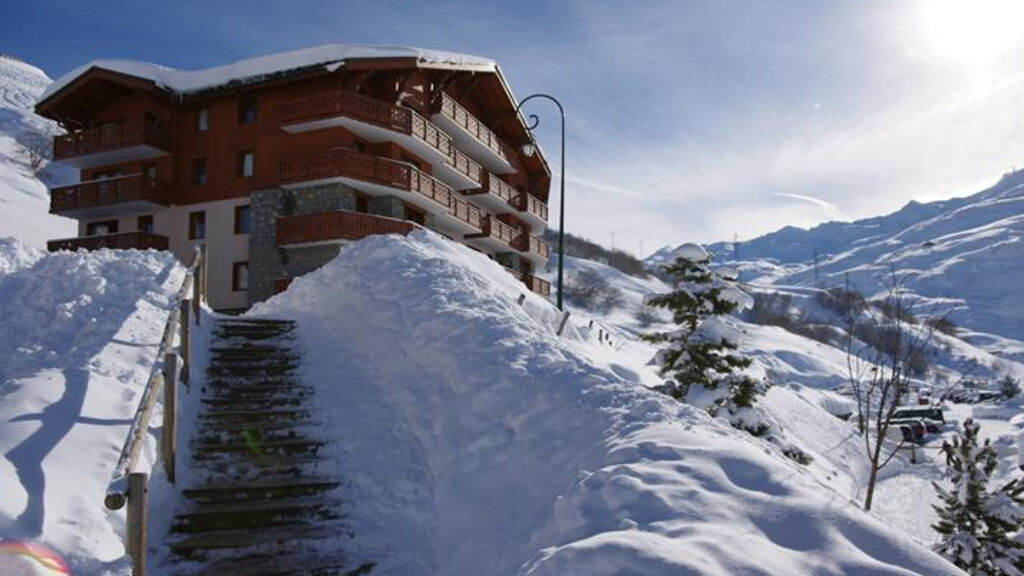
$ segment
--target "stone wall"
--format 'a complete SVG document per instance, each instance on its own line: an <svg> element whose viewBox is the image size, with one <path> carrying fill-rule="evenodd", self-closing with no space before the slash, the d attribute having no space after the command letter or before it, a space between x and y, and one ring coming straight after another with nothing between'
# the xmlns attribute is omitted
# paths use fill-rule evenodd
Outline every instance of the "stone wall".
<svg viewBox="0 0 1024 576"><path fill-rule="evenodd" d="M249 300L250 304L265 300L274 294L274 279L298 276L315 270L335 257L340 249L338 244L287 249L278 248L276 240L276 221L279 216L307 214L339 210L356 210L356 195L352 189L339 183L293 190L277 188L255 191L251 195L252 230L249 241Z"/></svg>

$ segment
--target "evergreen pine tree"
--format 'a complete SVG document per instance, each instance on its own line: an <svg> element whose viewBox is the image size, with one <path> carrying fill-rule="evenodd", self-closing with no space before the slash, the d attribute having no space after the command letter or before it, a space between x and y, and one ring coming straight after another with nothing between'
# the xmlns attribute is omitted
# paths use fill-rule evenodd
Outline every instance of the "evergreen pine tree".
<svg viewBox="0 0 1024 576"><path fill-rule="evenodd" d="M670 310L678 330L643 335L647 341L665 345L656 358L661 376L673 379L662 387L663 391L684 402L696 394L706 398L705 392L710 392L710 402L703 402L713 414L724 407L732 414L753 406L760 391L757 382L747 376L737 373L750 366L750 361L733 353L738 348L729 330L719 319L735 311L743 294L728 280L714 274L710 268L711 257L699 247L690 244L689 248L662 269L675 283L671 292L654 296L647 301L647 305ZM744 427L755 433L764 432L743 423Z"/></svg>
<svg viewBox="0 0 1024 576"><path fill-rule="evenodd" d="M952 476L953 490L948 490L933 482L942 504L935 507L940 520L933 527L942 537L935 549L969 574L991 576L1019 576L1024 573L1024 544L1021 533L1024 516L1024 484L1015 479L995 492L989 492L989 481L998 464L996 452L987 439L980 447L978 441L979 426L969 418L964 424L962 434L953 441L947 460Z"/></svg>

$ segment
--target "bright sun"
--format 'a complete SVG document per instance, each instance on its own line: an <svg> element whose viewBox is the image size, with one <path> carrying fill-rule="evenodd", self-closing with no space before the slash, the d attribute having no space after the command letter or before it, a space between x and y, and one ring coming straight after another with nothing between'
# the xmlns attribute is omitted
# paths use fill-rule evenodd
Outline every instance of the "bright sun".
<svg viewBox="0 0 1024 576"><path fill-rule="evenodd" d="M1021 43L1024 38L1024 0L925 0L921 3L923 30L926 41L939 55L972 66L980 67L992 63Z"/></svg>

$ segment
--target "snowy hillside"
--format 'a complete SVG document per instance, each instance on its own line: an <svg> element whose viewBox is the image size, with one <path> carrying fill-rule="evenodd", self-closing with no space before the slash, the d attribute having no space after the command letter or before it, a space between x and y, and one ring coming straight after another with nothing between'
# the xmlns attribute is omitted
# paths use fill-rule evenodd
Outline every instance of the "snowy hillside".
<svg viewBox="0 0 1024 576"><path fill-rule="evenodd" d="M183 269L169 253L109 251L47 254L6 238L0 242L0 459L0 541L23 540L50 546L67 559L73 574L103 574L122 565L123 517L107 512L101 501L154 358L172 296L183 277Z"/></svg>
<svg viewBox="0 0 1024 576"><path fill-rule="evenodd" d="M1024 358L1024 345L1004 339L1024 340L1024 303L1018 291L1024 283L1024 203L1024 170L1006 174L996 185L973 196L923 204L912 202L894 214L852 222L831 222L806 230L791 227L739 244L739 264L745 280L775 286L840 286L848 279L853 286L871 298L883 291L892 266L896 269L910 291L919 296L918 309L954 310L952 320L968 330L963 336L995 352ZM735 246L729 241L710 246L721 262L732 262Z"/></svg>
<svg viewBox="0 0 1024 576"><path fill-rule="evenodd" d="M35 114L32 110L37 99L51 82L44 72L24 62L0 56L0 210L4 211L0 223L0 238L13 237L38 248L45 248L45 240L76 235L75 221L48 214L49 198L46 183L57 184L72 181L78 177L76 172L55 165L49 166L44 159L37 171L32 165L30 149L49 153L49 139L58 129L56 124Z"/></svg>
<svg viewBox="0 0 1024 576"><path fill-rule="evenodd" d="M323 417L342 443L336 470L348 480L356 555L379 560L382 574L646 574L953 574L958 572L929 551L887 527L823 484L823 474L797 465L766 444L664 396L644 389L641 355L592 340L585 319L575 320L563 339L554 335L558 312L533 294L517 305L522 287L498 266L470 250L423 232L407 237L375 237L350 245L325 268L296 280L286 292L255 308L253 316L297 319L308 359L305 378L327 397ZM818 407L818 418L843 424Z"/></svg>

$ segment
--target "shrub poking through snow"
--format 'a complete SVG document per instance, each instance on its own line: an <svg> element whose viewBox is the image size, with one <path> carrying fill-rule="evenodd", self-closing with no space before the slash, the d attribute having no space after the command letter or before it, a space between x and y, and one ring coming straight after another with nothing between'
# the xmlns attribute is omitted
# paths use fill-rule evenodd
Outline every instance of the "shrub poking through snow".
<svg viewBox="0 0 1024 576"><path fill-rule="evenodd" d="M594 269L583 269L571 275L565 288L565 295L567 300L575 305L588 310L607 313L623 305L624 299L622 292L618 287L614 286L603 276Z"/></svg>
<svg viewBox="0 0 1024 576"><path fill-rule="evenodd" d="M666 294L655 295L647 301L650 306L669 310L677 327L675 331L646 334L644 340L665 345L658 353L655 360L662 376L673 378L662 387L662 391L682 401L696 405L716 414L723 408L727 410L733 425L759 435L767 432L767 427L752 409L763 387L742 372L751 362L735 354L738 345L739 331L722 320L741 307L751 306L751 298L736 286L734 281L716 274L710 269L711 257L699 246L687 244L677 249L674 260L662 268L673 280L674 290Z"/></svg>
<svg viewBox="0 0 1024 576"><path fill-rule="evenodd" d="M1001 395L1006 399L1011 399L1017 397L1021 391L1020 382L1015 378L1009 375L1007 375L999 381L999 387Z"/></svg>
<svg viewBox="0 0 1024 576"><path fill-rule="evenodd" d="M952 477L952 489L948 490L933 482L942 504L934 506L940 519L933 527L942 536L936 550L969 574L992 576L1018 576L1024 573L1024 546L1022 528L1024 521L1024 484L1015 479L996 491L990 491L988 487L989 479L998 467L998 456L988 439L979 447L978 440L979 425L969 418L964 423L962 433L954 440L947 453L947 460Z"/></svg>

